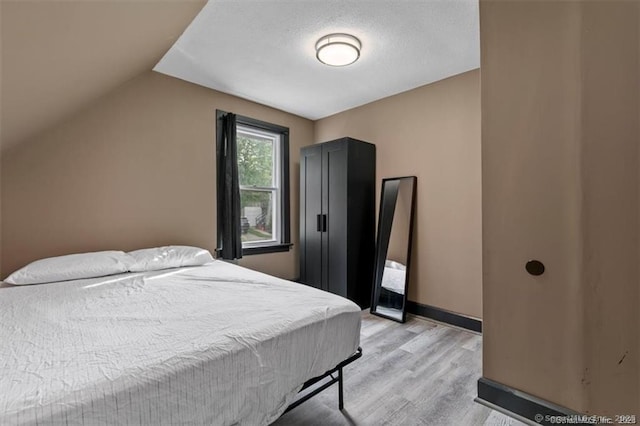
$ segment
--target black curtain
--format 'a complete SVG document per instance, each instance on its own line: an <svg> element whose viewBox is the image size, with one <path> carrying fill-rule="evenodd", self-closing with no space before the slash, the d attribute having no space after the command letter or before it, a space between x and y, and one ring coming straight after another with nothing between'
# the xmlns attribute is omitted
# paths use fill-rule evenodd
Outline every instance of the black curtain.
<svg viewBox="0 0 640 426"><path fill-rule="evenodd" d="M242 257L240 194L238 172L236 135L236 114L228 113L222 117L222 127L221 138L218 142L218 231L220 238L220 258L225 259L238 259Z"/></svg>

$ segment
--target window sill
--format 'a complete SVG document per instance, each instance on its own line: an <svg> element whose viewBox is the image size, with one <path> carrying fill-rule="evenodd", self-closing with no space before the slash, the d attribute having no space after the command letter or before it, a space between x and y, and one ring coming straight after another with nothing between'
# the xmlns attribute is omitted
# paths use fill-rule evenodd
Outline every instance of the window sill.
<svg viewBox="0 0 640 426"><path fill-rule="evenodd" d="M281 244L277 244L261 246L247 247L243 248L243 256L262 254L280 252L284 252L289 251L293 244L289 243L285 243Z"/></svg>

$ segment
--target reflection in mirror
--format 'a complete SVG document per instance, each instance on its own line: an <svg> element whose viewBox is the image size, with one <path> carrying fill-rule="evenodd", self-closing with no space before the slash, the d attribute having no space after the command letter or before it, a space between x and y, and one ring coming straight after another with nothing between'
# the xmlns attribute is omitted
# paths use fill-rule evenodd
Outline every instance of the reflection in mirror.
<svg viewBox="0 0 640 426"><path fill-rule="evenodd" d="M416 181L416 176L383 179L382 185L376 249L374 290L371 309L372 313L401 322L405 322L406 312L405 308L409 274L410 256Z"/></svg>

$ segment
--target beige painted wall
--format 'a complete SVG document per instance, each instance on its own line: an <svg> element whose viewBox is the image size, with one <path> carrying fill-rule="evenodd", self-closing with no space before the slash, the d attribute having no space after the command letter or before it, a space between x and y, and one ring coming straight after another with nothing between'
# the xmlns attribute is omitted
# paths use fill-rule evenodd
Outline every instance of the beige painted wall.
<svg viewBox="0 0 640 426"><path fill-rule="evenodd" d="M582 6L582 172L582 183L585 195L582 200L583 222L583 285L585 289L585 335L587 346L585 351L588 374L588 408L594 412L619 413L632 410L636 414L640 414L640 389L636 380L640 368L640 355L638 348L640 330L637 326L640 310L636 303L640 289L640 278L637 261L639 252L638 225L639 210L638 183L640 133L638 131L638 89L640 82L638 43L640 2L585 2Z"/></svg>
<svg viewBox="0 0 640 426"><path fill-rule="evenodd" d="M299 148L313 143L313 122L302 118L149 71L132 80L73 117L40 135L6 150L2 157L2 270L5 275L30 261L43 257L90 250L117 249L125 250L167 244L191 244L214 250L216 239L215 110L220 109L285 126L290 128L291 188L291 232L294 248L291 252L246 257L240 264L289 279L297 277Z"/></svg>
<svg viewBox="0 0 640 426"><path fill-rule="evenodd" d="M601 414L638 414L638 197L638 92L638 2L568 2L480 0L482 71L483 308L483 376L577 411ZM548 269L542 277L532 277L524 271L524 263L531 258L543 261Z"/></svg>
<svg viewBox="0 0 640 426"><path fill-rule="evenodd" d="M0 56L2 60L1 99L5 106L0 113L2 124L0 138L4 149L32 137L91 104L95 99L108 93L123 83L152 68L179 37L207 1L202 0L140 1L40 1L0 0Z"/></svg>
<svg viewBox="0 0 640 426"><path fill-rule="evenodd" d="M349 136L376 144L377 157L378 199L381 178L410 175L417 176L416 222L408 298L413 301L438 307L478 318L482 316L481 285L481 196L480 145L480 71L475 70L316 121L315 142L321 142L345 136Z"/></svg>
<svg viewBox="0 0 640 426"><path fill-rule="evenodd" d="M0 279L3 277L2 272L2 225L2 183L2 142L3 138L2 135L3 129L2 115L3 103L0 98ZM3 59L0 53L0 90L1 88L1 83L4 76L3 71ZM3 31L3 20L4 12L2 6L0 6L0 35ZM1 43L0 46L1 49Z"/></svg>

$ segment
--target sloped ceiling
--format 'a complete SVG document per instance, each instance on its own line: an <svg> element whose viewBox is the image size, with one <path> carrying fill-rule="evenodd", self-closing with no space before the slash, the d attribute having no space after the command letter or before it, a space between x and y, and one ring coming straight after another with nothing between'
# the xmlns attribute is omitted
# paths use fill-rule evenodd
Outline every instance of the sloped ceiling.
<svg viewBox="0 0 640 426"><path fill-rule="evenodd" d="M0 0L0 144L3 151L63 120L120 85L155 66L157 71L309 118L316 119L476 68L479 64L477 0L212 0L205 6L206 0ZM363 43L361 59L350 67L338 68L324 66L315 59L314 44L319 37L328 33L345 31L360 37Z"/></svg>
<svg viewBox="0 0 640 426"><path fill-rule="evenodd" d="M194 21L154 69L159 72L267 105L314 120L480 67L478 0L265 0L212 0L202 10ZM347 67L332 67L321 64L315 57L315 44L319 38L330 33L347 33L358 37L362 43L360 60Z"/></svg>
<svg viewBox="0 0 640 426"><path fill-rule="evenodd" d="M141 73L151 69L173 44L205 4L205 0L174 0L170 1L138 0L61 1L57 0L15 1L0 0L1 71L0 78L0 144L4 150L62 120L87 104Z"/></svg>

